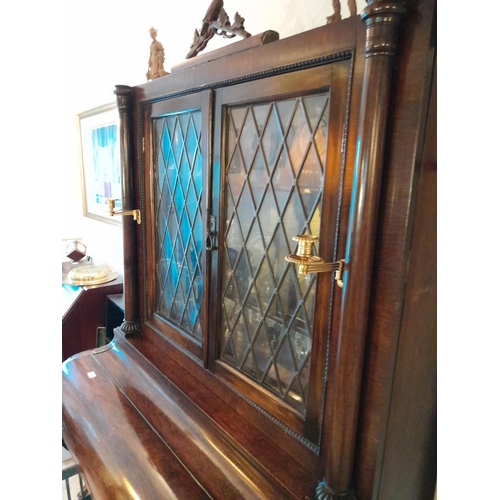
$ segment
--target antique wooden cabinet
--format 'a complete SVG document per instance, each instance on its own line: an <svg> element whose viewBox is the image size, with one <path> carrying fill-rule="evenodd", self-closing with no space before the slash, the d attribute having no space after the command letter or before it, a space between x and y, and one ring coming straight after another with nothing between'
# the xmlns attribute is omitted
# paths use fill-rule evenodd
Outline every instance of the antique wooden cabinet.
<svg viewBox="0 0 500 500"><path fill-rule="evenodd" d="M79 352L96 347L96 328L105 326L107 317L106 305L107 295L121 293L123 286L121 275L113 281L99 285L83 286L62 285L63 293L62 336L62 361Z"/></svg>
<svg viewBox="0 0 500 500"><path fill-rule="evenodd" d="M371 1L361 14L279 41L274 33L265 33L177 66L171 74L136 87L116 86L121 125L124 210L141 210L141 225L130 217L123 220L125 318L111 345L73 357L63 365L63 437L80 466L94 498L376 498L385 499L433 498L435 481L435 6L433 1Z"/></svg>

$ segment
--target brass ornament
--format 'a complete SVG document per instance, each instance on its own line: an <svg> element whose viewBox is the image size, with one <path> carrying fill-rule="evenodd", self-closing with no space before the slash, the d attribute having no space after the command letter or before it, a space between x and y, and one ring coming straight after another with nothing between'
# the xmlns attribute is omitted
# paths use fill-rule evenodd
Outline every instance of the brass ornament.
<svg viewBox="0 0 500 500"><path fill-rule="evenodd" d="M303 274L327 272L335 271L335 278L336 282L339 287L343 287L343 274L345 267L345 261L342 259L335 262L325 262L323 258L312 254L312 245L320 240L317 236L303 234L305 235L297 235L292 238L293 240L298 242L298 246L297 253L285 256L285 260L296 265L298 274Z"/></svg>

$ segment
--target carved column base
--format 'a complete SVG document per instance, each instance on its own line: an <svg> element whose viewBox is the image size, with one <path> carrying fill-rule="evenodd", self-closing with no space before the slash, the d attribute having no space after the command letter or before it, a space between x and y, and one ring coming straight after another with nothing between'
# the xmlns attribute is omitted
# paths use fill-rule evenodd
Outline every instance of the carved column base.
<svg viewBox="0 0 500 500"><path fill-rule="evenodd" d="M342 493L337 493L328 487L324 479L318 485L316 488L316 493L315 500L355 500L355 496L352 492Z"/></svg>
<svg viewBox="0 0 500 500"><path fill-rule="evenodd" d="M129 321L125 320L120 327L120 328L125 335L125 336L136 335L140 333L141 331L141 327L139 321Z"/></svg>

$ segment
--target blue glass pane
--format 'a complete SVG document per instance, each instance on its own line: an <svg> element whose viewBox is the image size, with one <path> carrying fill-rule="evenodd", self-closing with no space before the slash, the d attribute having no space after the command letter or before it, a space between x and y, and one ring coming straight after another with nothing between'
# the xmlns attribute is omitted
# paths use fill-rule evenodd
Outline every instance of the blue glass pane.
<svg viewBox="0 0 500 500"><path fill-rule="evenodd" d="M186 152L188 156L188 161L191 166L194 162L194 157L197 152L197 137L193 122L194 121L190 120L186 140Z"/></svg>
<svg viewBox="0 0 500 500"><path fill-rule="evenodd" d="M169 233L165 233L165 238L163 242L163 254L168 264L170 264L172 257L173 250L171 241Z"/></svg>
<svg viewBox="0 0 500 500"><path fill-rule="evenodd" d="M187 247L189 241L191 230L187 214L185 211L181 219L181 235L184 246L185 247Z"/></svg>
<svg viewBox="0 0 500 500"><path fill-rule="evenodd" d="M172 151L169 151L167 157L166 163L169 188L173 193L177 182L178 172L177 168ZM161 192L161 186L160 189Z"/></svg>
<svg viewBox="0 0 500 500"><path fill-rule="evenodd" d="M174 154L175 161L177 165L180 165L182 150L183 152L183 142L182 133L177 120L176 122L173 135L172 143L173 142L172 146L172 150Z"/></svg>
<svg viewBox="0 0 500 500"><path fill-rule="evenodd" d="M179 175L182 188L184 194L186 194L188 189L189 182L191 177L191 174L187 156L184 152L181 155L181 160L179 170Z"/></svg>
<svg viewBox="0 0 500 500"><path fill-rule="evenodd" d="M194 184L191 184L188 191L187 196L187 208L191 222L195 220L196 215L198 208L198 198L195 191Z"/></svg>
<svg viewBox="0 0 500 500"><path fill-rule="evenodd" d="M199 258L201 256L203 242L202 223L201 219L201 215L198 211L193 228L193 237L195 242L196 248L196 252Z"/></svg>
<svg viewBox="0 0 500 500"><path fill-rule="evenodd" d="M184 207L184 195L181 188L180 184L178 184L174 193L174 199L175 211L179 220L182 215L182 211Z"/></svg>
<svg viewBox="0 0 500 500"><path fill-rule="evenodd" d="M154 146L158 158L155 174L156 254L157 263L156 278L156 299L155 310L195 340L201 343L201 334L200 311L203 285L200 260L203 248L203 224L201 213L203 172L199 148L201 129L201 113L197 110L183 113L176 113L155 119L155 142Z"/></svg>
<svg viewBox="0 0 500 500"><path fill-rule="evenodd" d="M195 156L194 160L193 169L192 173L194 182L198 196L201 196L202 188L202 154L198 151Z"/></svg>

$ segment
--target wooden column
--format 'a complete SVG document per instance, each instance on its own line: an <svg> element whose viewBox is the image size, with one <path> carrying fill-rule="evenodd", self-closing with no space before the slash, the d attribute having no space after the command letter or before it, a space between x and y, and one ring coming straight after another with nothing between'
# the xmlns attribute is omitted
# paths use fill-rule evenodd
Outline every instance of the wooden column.
<svg viewBox="0 0 500 500"><path fill-rule="evenodd" d="M138 310L138 269L137 238L137 222L130 216L123 216L122 221L124 257L124 321L120 327L126 336L141 333ZM137 209L134 193L133 172L133 157L132 102L132 87L117 84L115 91L120 122L120 146L122 193L122 211Z"/></svg>
<svg viewBox="0 0 500 500"><path fill-rule="evenodd" d="M325 478L318 486L316 492L317 500L355 498L352 489L352 476L356 439L356 433L370 296L373 259L376 233L387 119L390 100L391 79L396 49L397 29L401 18L405 11L403 1L369 0L361 16L366 25L365 66L363 80L350 215L346 248L346 269L342 298L340 326L335 365L331 379L333 384L333 397L330 402L333 406L333 417L328 423L327 443L322 443L325 450Z"/></svg>

